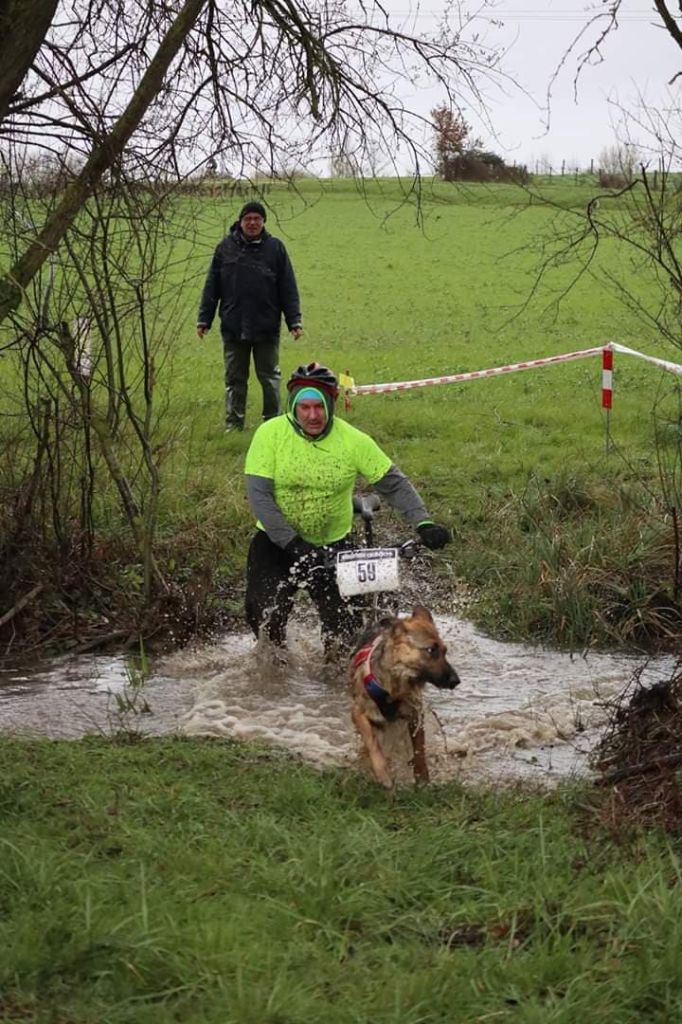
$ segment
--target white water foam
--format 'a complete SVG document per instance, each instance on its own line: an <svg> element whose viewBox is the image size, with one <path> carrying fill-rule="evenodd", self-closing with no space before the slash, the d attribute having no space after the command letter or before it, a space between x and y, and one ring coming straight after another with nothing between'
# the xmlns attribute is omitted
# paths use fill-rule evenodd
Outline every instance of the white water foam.
<svg viewBox="0 0 682 1024"><path fill-rule="evenodd" d="M264 742L284 747L315 766L357 766L360 748L350 717L345 663L332 672L324 668L319 631L303 618L295 618L290 625L288 656L281 665L267 648L259 649L249 634L229 634L218 642L176 652L156 662L143 691L150 713L133 715L122 723L117 700L126 689L125 659L84 657L57 661L44 670L0 675L0 730L68 738L128 725L147 735L174 733ZM587 770L587 758L607 718L605 703L620 693L639 669L645 685L671 675L672 659L658 659L645 666L637 658L599 654L578 657L543 649L490 640L465 621L449 616L436 616L436 621L462 683L455 691L425 690L427 751L433 779L493 779L499 782L529 777L545 783ZM399 778L407 778L407 739L399 735L391 751Z"/></svg>
<svg viewBox="0 0 682 1024"><path fill-rule="evenodd" d="M642 663L631 657L593 654L585 658L514 644L497 643L477 632L468 622L440 615L435 619L462 682L455 692L426 687L427 750L433 778L534 777L547 781L586 770L587 756L607 718L605 703L616 696L629 682ZM285 666L277 666L247 637L228 636L221 645L177 657L164 664L164 672L186 677L190 670L197 678L194 705L180 721L181 730L190 735L219 735L281 744L317 766L356 764L360 747L349 717L349 700L344 671L330 679L321 668L320 639L300 624L290 632L289 654ZM642 669L642 682L651 682L670 672L671 663L662 659ZM407 741L405 736L393 752L397 768L407 760Z"/></svg>

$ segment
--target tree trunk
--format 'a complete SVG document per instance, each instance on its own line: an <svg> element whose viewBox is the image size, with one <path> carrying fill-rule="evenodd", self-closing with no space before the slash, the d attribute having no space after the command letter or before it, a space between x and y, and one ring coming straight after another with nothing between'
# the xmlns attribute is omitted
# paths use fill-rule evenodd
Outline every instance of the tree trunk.
<svg viewBox="0 0 682 1024"><path fill-rule="evenodd" d="M58 5L58 0L0 0L0 123L6 117L12 100L19 89L46 36Z"/></svg>
<svg viewBox="0 0 682 1024"><path fill-rule="evenodd" d="M99 142L80 172L66 188L61 200L34 241L6 275L0 278L0 323L20 305L23 292L50 254L55 250L74 221L78 213L105 172L116 164L126 144L160 90L169 67L208 1L204 0L186 0L184 7L167 32L125 111L114 125L109 135Z"/></svg>

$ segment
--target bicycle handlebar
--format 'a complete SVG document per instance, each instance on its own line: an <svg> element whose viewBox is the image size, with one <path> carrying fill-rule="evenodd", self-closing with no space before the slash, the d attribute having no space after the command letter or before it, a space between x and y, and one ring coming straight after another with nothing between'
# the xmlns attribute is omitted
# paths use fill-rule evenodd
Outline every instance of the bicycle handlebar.
<svg viewBox="0 0 682 1024"><path fill-rule="evenodd" d="M425 546L419 539L411 538L406 541L377 545L378 548L385 550L396 550L400 559L410 560L418 556ZM344 549L322 548L323 554L320 567L332 568L336 563L336 558L339 551ZM357 551L367 550L368 551L373 550L373 548L360 545L357 548L347 549Z"/></svg>
<svg viewBox="0 0 682 1024"><path fill-rule="evenodd" d="M420 553L420 549L425 547L419 539L411 538L400 544L388 545L389 549L391 547L397 548L399 558L411 559L415 557Z"/></svg>

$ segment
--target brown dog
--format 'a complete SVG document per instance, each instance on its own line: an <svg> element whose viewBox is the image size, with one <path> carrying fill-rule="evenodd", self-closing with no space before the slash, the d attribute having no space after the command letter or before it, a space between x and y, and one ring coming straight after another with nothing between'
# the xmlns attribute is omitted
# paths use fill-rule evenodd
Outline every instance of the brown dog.
<svg viewBox="0 0 682 1024"><path fill-rule="evenodd" d="M373 773L378 781L388 789L393 789L394 785L383 748L382 737L393 722L406 719L413 753L411 761L416 782L428 782L429 776L425 750L422 697L423 688L428 681L439 688L454 689L460 682L458 675L446 659L446 648L439 635L430 612L425 607L417 606L409 618L384 619L374 632L365 637L351 660L350 679L352 698L351 717L365 745Z"/></svg>

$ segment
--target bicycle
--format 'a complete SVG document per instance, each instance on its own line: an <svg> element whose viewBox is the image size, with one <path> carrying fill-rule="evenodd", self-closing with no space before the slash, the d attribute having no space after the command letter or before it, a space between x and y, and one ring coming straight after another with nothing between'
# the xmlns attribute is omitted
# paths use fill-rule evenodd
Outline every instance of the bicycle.
<svg viewBox="0 0 682 1024"><path fill-rule="evenodd" d="M290 571L298 588L307 590L320 615L326 659L337 662L339 649L384 619L398 617L400 610L397 593L392 599L392 593L401 589L399 561L414 558L423 546L420 540L412 539L403 542L374 546L374 517L381 504L379 495L372 494L353 497L353 510L363 521L364 535L359 539L355 525L348 537L336 543L322 546L293 565ZM330 604L334 611L330 619Z"/></svg>

